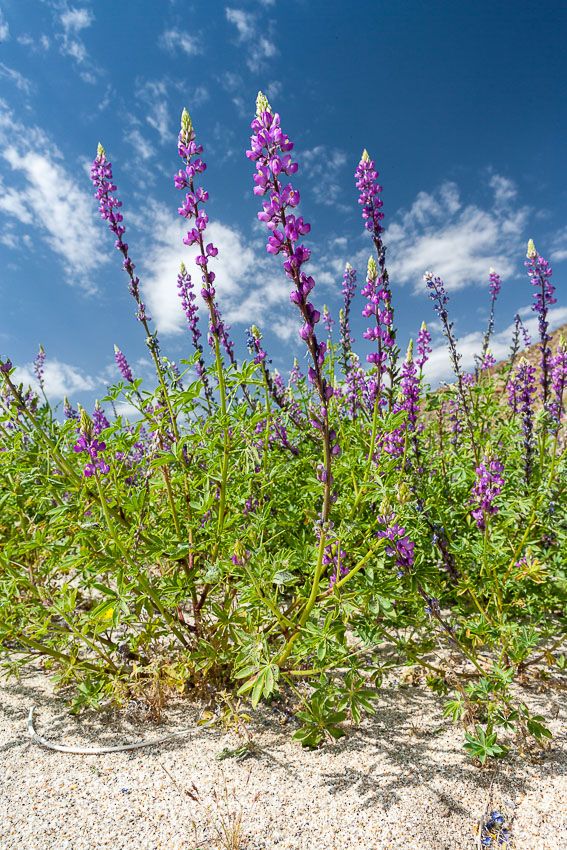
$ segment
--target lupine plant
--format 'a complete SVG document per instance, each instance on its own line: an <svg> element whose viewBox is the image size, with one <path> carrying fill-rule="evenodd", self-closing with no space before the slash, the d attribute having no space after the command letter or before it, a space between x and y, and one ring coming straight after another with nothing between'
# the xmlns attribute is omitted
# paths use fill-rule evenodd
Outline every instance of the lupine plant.
<svg viewBox="0 0 567 850"><path fill-rule="evenodd" d="M338 340L333 339L334 320L318 301L318 286L307 270L312 250L303 243L312 228L298 211L299 193L292 183L302 156L296 156L281 119L260 92L246 156L253 167L253 193L261 200L257 218L266 227L266 249L287 279L308 366L305 374L295 360L288 381L271 369L261 330L253 324L246 333L250 359L239 363L216 299L214 263L220 249L205 237L214 201L204 184L206 165L189 113L183 110L177 146L182 165L173 183L184 194L178 211L188 223L184 244L198 251L191 269L182 263L175 286L189 330L183 373L162 353L125 240L125 227L112 168L100 143L91 173L101 216L114 236L155 372L155 384L147 386L115 345L118 382L102 402L108 411L121 399L138 410L131 422L121 414L109 418L98 401L91 415L65 399L61 414L18 381L18 374L7 356L0 360L0 631L6 673L39 658L62 685L75 684L72 710L112 701L115 705L141 695L158 710L169 691L208 693L233 689L256 705L283 688L301 702L295 735L306 747L344 735L349 722L380 710L380 685L396 668L411 665L445 699L445 713L466 726L465 749L482 764L515 744L544 746L551 733L540 715L531 716L520 686L534 680L554 688L557 671L566 668L567 480L563 402L567 385L567 347L563 339L553 350L548 309L555 302L550 267L530 240L526 263L539 323L538 362L516 361L522 342L530 345L518 316L509 363L495 369L489 339L494 331L495 302L503 282L492 268L489 273L490 317L474 375L462 370L447 293L440 277L425 273L425 284L448 346L454 383L432 391L426 382L431 336L424 323L411 341L402 367L398 365L394 306L397 283L387 273L383 205L376 167L365 150L354 172L353 200L357 191L371 254L359 295L356 272L347 262L343 280ZM366 369L355 350L349 322L357 309L368 320ZM34 365L41 392L46 355L41 346Z"/></svg>

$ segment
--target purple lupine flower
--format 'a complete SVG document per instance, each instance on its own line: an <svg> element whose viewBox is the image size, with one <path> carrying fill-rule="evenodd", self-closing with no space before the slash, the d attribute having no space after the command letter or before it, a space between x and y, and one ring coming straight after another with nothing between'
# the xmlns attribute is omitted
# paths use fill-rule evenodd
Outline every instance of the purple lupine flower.
<svg viewBox="0 0 567 850"><path fill-rule="evenodd" d="M0 372L6 374L10 372L12 368L12 363L11 361L8 357L5 361L0 361Z"/></svg>
<svg viewBox="0 0 567 850"><path fill-rule="evenodd" d="M70 420L78 420L79 416L78 411L73 408L69 401L65 395L64 399L64 403L63 410L65 419Z"/></svg>
<svg viewBox="0 0 567 850"><path fill-rule="evenodd" d="M92 421L93 425L93 433L98 435L103 430L111 426L106 416L97 399L95 403L95 407L93 413Z"/></svg>
<svg viewBox="0 0 567 850"><path fill-rule="evenodd" d="M327 332L331 335L332 328L335 324L335 322L332 318L328 310L327 305L324 305L322 319L323 325Z"/></svg>
<svg viewBox="0 0 567 850"><path fill-rule="evenodd" d="M115 360L119 370L124 380L131 384L133 383L133 377L131 369L127 361L125 356L119 348L114 344Z"/></svg>
<svg viewBox="0 0 567 850"><path fill-rule="evenodd" d="M87 452L91 460L84 466L84 477L91 477L96 474L105 475L110 472L110 467L101 455L106 448L106 444L98 440L93 434L93 424L86 414L81 408L80 423L77 433L78 437L77 443L73 446L76 453Z"/></svg>
<svg viewBox="0 0 567 850"><path fill-rule="evenodd" d="M480 361L479 366L479 370L482 371L488 370L492 368L496 365L496 361L489 347L485 353L484 357Z"/></svg>
<svg viewBox="0 0 567 850"><path fill-rule="evenodd" d="M345 400L347 401L349 414L352 419L356 419L357 412L364 408L370 407L369 398L369 390L366 378L366 373L359 364L358 355L351 351L351 367L348 372L346 378L346 385Z"/></svg>
<svg viewBox="0 0 567 850"><path fill-rule="evenodd" d="M280 176L290 176L297 171L298 165L292 162L290 152L294 145L281 129L279 114L273 113L265 96L259 91L256 106L256 115L252 123L251 149L246 152L247 157L256 163L255 186L254 193L261 196L269 194L270 200L263 202L263 210L258 213L259 220L265 222L271 234L268 239L267 251L275 255L283 253L285 259L283 264L285 272L294 287L290 295L290 302L297 304L304 323L298 334L306 343L312 358L313 365L309 367L308 377L319 395L321 416L320 423L325 446L325 479L325 483L324 521L327 521L330 507L331 453L328 416L328 403L333 394L333 390L324 377L322 369L327 349L326 342L318 342L314 327L322 316L307 299L316 282L303 271L302 267L310 258L310 250L297 241L310 231L310 226L303 218L287 211L297 207L300 199L299 194L290 183L282 185Z"/></svg>
<svg viewBox="0 0 567 850"><path fill-rule="evenodd" d="M526 358L522 358L517 368L514 383L514 401L513 408L515 413L519 408L522 418L522 429L524 436L524 466L526 483L529 483L533 453L533 400L535 393L535 379L536 371L534 366L530 365Z"/></svg>
<svg viewBox="0 0 567 850"><path fill-rule="evenodd" d="M250 353L254 355L254 363L258 365L266 361L267 356L261 345L262 335L258 328L254 324L246 331L247 335L247 346Z"/></svg>
<svg viewBox="0 0 567 850"><path fill-rule="evenodd" d="M402 368L401 393L401 399L399 409L407 410L407 426L410 431L414 431L416 426L419 411L420 401L420 388L416 365L413 360L413 340L410 340L407 353L406 359Z"/></svg>
<svg viewBox="0 0 567 850"><path fill-rule="evenodd" d="M282 446L290 451L294 456L299 456L299 451L296 445L292 444L289 439L287 429L286 427L279 417L273 420L273 427L277 436L279 439Z"/></svg>
<svg viewBox="0 0 567 850"><path fill-rule="evenodd" d="M540 338L541 365L540 380L542 391L540 396L546 408L550 391L550 367L551 351L548 344L551 338L548 332L549 324L547 318L549 307L557 302L554 296L554 286L549 282L553 272L547 261L537 253L533 242L530 238L528 245L526 267L533 286L539 289L534 294L534 303L531 308L538 316L538 323Z"/></svg>
<svg viewBox="0 0 567 850"><path fill-rule="evenodd" d="M367 361L374 364L377 370L376 388L373 394L381 404L386 402L380 398L381 375L386 371L388 355L394 344L394 336L392 332L393 315L391 308L391 294L389 288L384 285L382 278L378 276L378 269L374 260L371 256L368 262L367 283L360 293L370 302L363 308L362 315L366 318L374 315L376 323L375 327L368 327L363 334L364 339L376 341L378 350L367 355Z"/></svg>
<svg viewBox="0 0 567 850"><path fill-rule="evenodd" d="M204 147L195 143L195 132L188 112L184 108L181 118L181 127L178 139L178 151L186 166L174 176L175 187L181 190L188 189L183 204L178 209L178 213L188 220L195 219L195 225L183 239L184 244L190 246L197 245L200 252L195 259L195 263L201 269L203 286L200 292L211 310L211 324L213 324L213 308L215 292L214 286L215 274L207 268L209 259L217 256L218 250L211 242L205 246L204 235L209 219L201 206L209 200L209 193L201 187L195 188L194 183L195 177L206 170L206 163L199 157Z"/></svg>
<svg viewBox="0 0 567 850"><path fill-rule="evenodd" d="M561 337L556 354L550 361L552 382L552 389L554 394L554 398L550 405L550 409L554 422L554 429L556 432L559 427L564 410L563 396L567 387L567 343L563 337Z"/></svg>
<svg viewBox="0 0 567 850"><path fill-rule="evenodd" d="M504 471L504 467L495 456L485 455L483 460L476 470L477 480L471 491L472 499L470 504L474 506L471 513L481 531L485 530L487 516L498 514L498 508L494 503L495 497L501 493L501 489L504 484L504 479L500 476Z"/></svg>
<svg viewBox="0 0 567 850"><path fill-rule="evenodd" d="M39 346L39 351L34 360L34 372L40 387L43 392L44 389L44 366L46 355L44 350L41 344Z"/></svg>
<svg viewBox="0 0 567 850"><path fill-rule="evenodd" d="M373 162L365 148L355 173L356 181L356 187L359 191L359 198L358 203L363 206L362 215L366 228L370 233L380 253L379 244L381 235L384 229L380 223L385 216L381 211L383 203L379 196L383 188L377 184L378 173Z"/></svg>
<svg viewBox="0 0 567 850"><path fill-rule="evenodd" d="M377 532L377 537L387 539L390 543L385 550L388 556L395 558L395 565L398 569L397 578L401 577L413 569L415 557L414 550L415 546L414 542L410 541L406 533L406 529L398 524L394 512L386 512L378 517L378 522L386 528Z"/></svg>
<svg viewBox="0 0 567 850"><path fill-rule="evenodd" d="M104 148L99 142L96 157L91 168L91 180L96 188L95 197L99 202L99 212L102 219L107 221L110 229L116 236L115 246L122 254L124 258L122 267L128 273L130 280L129 289L138 306L136 317L144 326L149 338L148 324L152 319L146 314L146 307L140 297L139 287L140 281L134 273L135 266L128 254L128 244L123 241L125 228L122 223L123 215L117 211L123 203L112 195L117 189L113 182L111 163L107 160ZM155 342L157 346L157 337Z"/></svg>
<svg viewBox="0 0 567 850"><path fill-rule="evenodd" d="M494 320L495 302L501 288L501 279L494 269L490 267L489 274L489 289L491 297L491 307L488 325L487 329L484 335L483 346L480 357L474 357L477 362L479 372L492 367L486 365L485 366L490 338L494 330ZM495 366L495 363L490 364Z"/></svg>
<svg viewBox="0 0 567 850"><path fill-rule="evenodd" d="M388 349L388 370L390 379L389 396L390 410L394 399L394 386L399 349L395 346L396 330L394 323L388 272L386 266L386 248L382 240L382 234L384 229L380 223L385 216L381 211L383 201L378 197L382 190L377 181L378 173L375 168L375 164L370 158L368 152L364 150L359 164L355 172L356 186L359 191L359 204L363 207L362 215L366 228L371 234L377 253L380 283L381 288L387 292L386 298L390 315L389 332L392 342Z"/></svg>
<svg viewBox="0 0 567 850"><path fill-rule="evenodd" d="M289 382L289 387L296 385L304 380L304 376L302 372L298 362L296 358L294 358L294 364L292 369L290 373Z"/></svg>
<svg viewBox="0 0 567 850"><path fill-rule="evenodd" d="M351 303L356 291L356 270L347 262L345 269L343 280L342 292L344 299L344 306L340 313L340 327L342 358L343 371L346 377L350 367L350 357L352 350L352 345L355 341L351 334L349 320Z"/></svg>
<svg viewBox="0 0 567 850"><path fill-rule="evenodd" d="M430 346L431 340L431 335L427 328L426 323L423 322L417 336L417 352L418 356L415 361L421 375L424 366L427 361L432 350Z"/></svg>

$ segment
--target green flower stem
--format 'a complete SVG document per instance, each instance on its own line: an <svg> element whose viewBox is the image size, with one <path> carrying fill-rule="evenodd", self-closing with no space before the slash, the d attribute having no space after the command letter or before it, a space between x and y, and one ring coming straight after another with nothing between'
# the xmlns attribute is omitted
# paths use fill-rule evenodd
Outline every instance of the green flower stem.
<svg viewBox="0 0 567 850"><path fill-rule="evenodd" d="M298 637L304 627L310 613L316 603L319 584L323 568L323 558L326 535L324 528L321 528L321 535L319 543L318 557L310 593L308 600L299 619L297 630L292 634L275 662L280 667L287 659L291 653L295 641Z"/></svg>
<svg viewBox="0 0 567 850"><path fill-rule="evenodd" d="M59 614L66 623L71 632L88 646L95 654L99 655L101 659L107 663L113 672L117 672L116 666L110 657L93 643L83 632L78 630L64 612L57 608L57 606L53 606L56 613Z"/></svg>

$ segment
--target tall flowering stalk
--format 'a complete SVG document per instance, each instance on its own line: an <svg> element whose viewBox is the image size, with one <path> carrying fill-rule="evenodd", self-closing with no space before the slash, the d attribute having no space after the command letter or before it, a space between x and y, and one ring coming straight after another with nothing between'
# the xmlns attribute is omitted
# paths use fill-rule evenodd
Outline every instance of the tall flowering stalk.
<svg viewBox="0 0 567 850"><path fill-rule="evenodd" d="M107 475L111 470L102 453L106 450L106 444L98 440L97 436L101 429L97 430L97 426L90 420L85 411L81 408L77 442L74 446L74 452L79 453L86 452L90 459L86 464L83 471L84 476L88 478Z"/></svg>
<svg viewBox="0 0 567 850"><path fill-rule="evenodd" d="M297 242L310 231L310 225L291 211L299 205L300 196L290 183L283 184L280 178L292 176L299 166L292 161L290 153L294 145L282 130L279 113L273 113L266 97L259 91L256 104L256 115L252 122L251 149L246 152L247 157L256 164L254 195L269 195L257 217L265 223L270 233L266 251L275 255L282 253L284 257L284 270L293 287L289 300L298 307L303 323L298 335L305 341L313 362L308 371L308 377L319 398L319 409L311 412L310 418L313 425L320 433L323 441L324 459L317 469L317 476L323 485L323 504L320 516L320 532L318 558L308 599L299 618L299 628L303 627L316 602L321 576L325 567L323 560L331 505L335 498L332 489L333 478L331 470L332 458L340 453L340 447L336 439L336 433L329 425L329 403L334 391L325 378L322 369L327 348L326 343L317 339L315 328L320 319L320 313L308 299L316 282L301 269L310 257L310 250ZM289 656L298 632L287 643L278 660L280 666Z"/></svg>
<svg viewBox="0 0 567 850"><path fill-rule="evenodd" d="M46 355L44 350L41 344L39 346L39 351L34 360L34 372L42 393L44 393L44 388L45 384L44 379L44 367Z"/></svg>
<svg viewBox="0 0 567 850"><path fill-rule="evenodd" d="M423 322L417 336L417 344L416 348L417 352L416 364L419 369L421 377L425 363L426 363L432 350L430 346L431 340L431 335L427 328L426 323Z"/></svg>
<svg viewBox="0 0 567 850"><path fill-rule="evenodd" d="M485 531L487 517L498 513L498 506L494 504L495 497L501 493L501 489L504 484L504 479L500 476L504 471L504 467L495 456L486 455L476 470L477 480L471 491L472 500L470 504L474 507L471 512L480 530Z"/></svg>
<svg viewBox="0 0 567 850"><path fill-rule="evenodd" d="M494 316L496 299L501 289L501 279L494 269L490 267L489 274L489 289L491 297L491 306L489 320L487 329L484 335L483 346L480 357L477 358L477 367L480 371L491 367L487 365L487 355L489 351L490 338L494 330Z"/></svg>
<svg viewBox="0 0 567 850"><path fill-rule="evenodd" d="M217 531L219 536L213 555L213 562L216 558L220 545L220 536L225 520L226 494L230 444L230 434L226 423L227 405L226 387L220 347L223 330L222 323L215 301L215 273L209 269L209 261L217 256L219 250L210 242L205 245L205 233L209 219L203 207L209 198L209 194L204 188L195 186L195 178L206 170L206 164L200 157L204 147L194 141L196 137L189 113L184 108L181 118L181 127L178 137L178 152L186 166L174 176L175 187L181 190L188 189L183 204L177 210L186 220L194 220L194 224L183 239L184 244L198 247L199 252L195 259L195 263L200 270L202 283L201 294L209 310L210 321L209 330L213 343L219 387L221 412L223 420L223 450Z"/></svg>
<svg viewBox="0 0 567 850"><path fill-rule="evenodd" d="M526 483L529 483L533 454L533 401L535 393L535 381L536 369L523 356L520 361L513 377L508 384L508 404L514 415L520 412L522 420L522 431L524 435L524 467Z"/></svg>
<svg viewBox="0 0 567 850"><path fill-rule="evenodd" d="M551 360L550 364L552 370L551 374L554 397L550 405L550 409L554 422L554 431L558 431L562 416L564 412L564 404L563 399L565 391L567 388L567 343L563 337L561 337L556 354Z"/></svg>
<svg viewBox="0 0 567 850"><path fill-rule="evenodd" d="M514 318L514 329L512 337L512 342L509 357L510 364L512 367L520 349L520 333L522 336L525 348L531 346L531 337L523 323L519 314L516 314Z"/></svg>
<svg viewBox="0 0 567 850"><path fill-rule="evenodd" d="M549 323L547 319L549 307L557 302L554 297L554 286L549 282L553 272L547 261L537 253L532 239L528 242L527 259L525 263L532 285L538 290L534 294L534 303L531 308L538 315L538 325L540 337L541 366L540 381L542 391L540 396L547 409L550 392L551 364L551 351L549 347L550 336L548 332Z"/></svg>
<svg viewBox="0 0 567 850"><path fill-rule="evenodd" d="M207 404L210 410L212 399L211 389L206 374L206 365L203 358L203 348L200 342L201 332L198 326L198 306L195 304L196 298L192 281L191 276L187 270L184 263L181 263L180 270L177 281L177 288L181 303L192 337L193 347L199 356L195 366L195 371L202 382Z"/></svg>
<svg viewBox="0 0 567 850"><path fill-rule="evenodd" d="M434 309L442 324L443 334L446 338L452 367L457 380L458 392L462 411L465 417L477 466L481 465L473 428L469 403L465 390L466 382L460 364L461 356L457 349L455 337L453 333L453 322L449 321L447 306L449 299L442 280L438 277L434 277L430 272L426 272L424 278L426 286L429 291L429 295L433 302Z"/></svg>
<svg viewBox="0 0 567 850"><path fill-rule="evenodd" d="M117 187L113 182L112 167L106 156L104 147L99 142L96 157L91 168L91 180L96 190L95 197L99 202L99 212L102 219L108 222L109 229L116 237L115 246L124 257L122 267L129 276L129 290L136 302L137 308L136 317L143 327L146 334L146 343L150 351L156 370L163 394L167 404L172 427L177 441L179 436L176 419L166 386L163 370L159 357L159 344L156 332L152 333L149 327L150 318L146 311L146 305L141 299L139 278L134 272L135 266L128 252L128 245L123 239L126 230L123 224L123 217L119 210L123 203L114 196Z"/></svg>
<svg viewBox="0 0 567 850"><path fill-rule="evenodd" d="M394 385L397 374L396 367L399 351L395 344L396 334L389 282L389 276L386 266L386 247L383 242L382 237L384 229L381 223L384 217L382 210L383 202L379 196L383 189L377 182L378 174L374 164L365 148L355 173L356 187L359 191L358 203L362 206L362 217L374 243L377 253L379 273L379 285L387 293L386 298L390 315L389 332L392 342L388 349L388 371L390 379L389 408L393 406L394 394Z"/></svg>
<svg viewBox="0 0 567 850"><path fill-rule="evenodd" d="M259 91L256 107L256 115L252 123L251 149L246 152L248 158L256 163L254 194L261 196L269 194L269 201L263 202L263 210L258 213L258 218L265 223L271 233L267 245L267 251L275 255L284 253L284 270L294 287L290 295L290 301L298 307L304 324L299 332L300 337L304 340L311 355L313 365L308 368L308 378L319 396L320 410L311 414L312 425L322 433L325 454L323 469L318 475L324 484L322 520L326 525L330 514L332 481L331 460L333 455L338 453L338 445L331 445L328 406L334 390L327 382L322 372L327 347L325 342L319 342L315 333L315 326L321 318L320 313L307 298L315 285L315 281L303 271L302 266L310 259L310 250L297 242L310 231L310 225L289 211L299 204L300 196L290 183L283 185L279 176L292 176L298 169L297 163L292 162L290 152L294 145L281 129L279 113L273 113L265 96Z"/></svg>
<svg viewBox="0 0 567 850"><path fill-rule="evenodd" d="M355 341L351 334L350 325L350 313L351 303L356 291L356 270L347 262L343 278L342 292L344 299L344 305L340 312L341 363L344 375L347 376L351 366L352 345Z"/></svg>

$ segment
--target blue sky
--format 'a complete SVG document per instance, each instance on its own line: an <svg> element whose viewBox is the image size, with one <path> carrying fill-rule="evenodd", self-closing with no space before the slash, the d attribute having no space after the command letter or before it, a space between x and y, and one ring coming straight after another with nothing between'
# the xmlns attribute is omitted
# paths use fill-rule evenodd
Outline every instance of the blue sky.
<svg viewBox="0 0 567 850"><path fill-rule="evenodd" d="M220 309L231 325L238 357L246 357L245 328L254 322L263 330L269 357L284 375L306 349L296 333L300 323L279 258L265 253L266 233L255 217L261 201L252 194L254 167L245 157L257 90L264 90L292 140L299 170L292 180L301 193L301 213L310 224L315 305L327 304L337 321L345 262L357 267L361 286L372 245L362 226L353 174L366 146L380 173L388 260L401 347L426 319L433 332L435 348L428 377L434 382L448 375L442 340L421 280L426 269L444 277L466 366L471 366L489 315L488 275L491 265L503 276L493 349L498 359L507 355L514 312L530 318L531 293L523 265L528 237L552 263L558 300L551 317L554 327L567 321L567 298L563 297L567 255L565 159L567 68L564 58L567 12L564 0L478 0L473 5L446 0L365 0L351 4L330 0L267 0L195 3L188 0L98 0L0 0L0 352L18 365L20 380L30 380L38 342L45 347L47 390L55 403L65 395L86 405L119 377L113 359L114 342L123 350L137 375L151 377L147 352L112 236L98 216L88 171L100 139L111 159L127 228L126 237L164 353L176 361L193 353L175 287L181 260L192 270L191 251L182 244L184 221L176 212L183 195L174 189L172 175L181 166L175 142L182 108L188 108L208 166L202 182L209 191L209 233L219 252L215 267ZM360 295L352 310L358 350L365 354Z"/></svg>

